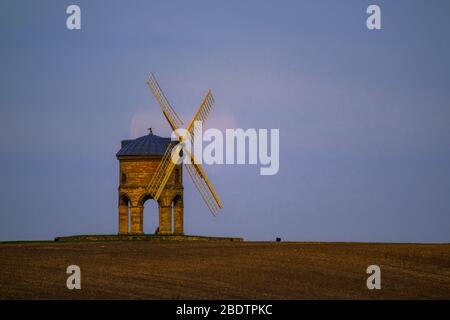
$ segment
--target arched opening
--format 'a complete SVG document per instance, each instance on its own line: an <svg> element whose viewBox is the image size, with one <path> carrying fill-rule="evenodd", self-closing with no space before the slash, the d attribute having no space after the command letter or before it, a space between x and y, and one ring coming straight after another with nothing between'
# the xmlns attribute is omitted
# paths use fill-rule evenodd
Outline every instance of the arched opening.
<svg viewBox="0 0 450 320"><path fill-rule="evenodd" d="M153 199L150 195L146 195L146 196L142 198L143 214L143 225L144 233L149 234L154 234L158 233L159 223L159 207L157 202L153 200Z"/></svg>
<svg viewBox="0 0 450 320"><path fill-rule="evenodd" d="M124 194L123 194L119 196L119 233L121 234L125 234L129 233L130 219L130 212L131 202L128 197Z"/></svg>
<svg viewBox="0 0 450 320"><path fill-rule="evenodd" d="M172 227L171 229L173 234L183 234L183 200L181 195L176 195L173 199L171 204L172 210Z"/></svg>

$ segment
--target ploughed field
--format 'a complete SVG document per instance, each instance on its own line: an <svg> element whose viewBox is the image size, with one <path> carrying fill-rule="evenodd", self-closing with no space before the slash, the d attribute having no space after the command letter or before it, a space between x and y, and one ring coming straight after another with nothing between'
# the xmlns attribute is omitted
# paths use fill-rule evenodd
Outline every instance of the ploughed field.
<svg viewBox="0 0 450 320"><path fill-rule="evenodd" d="M429 298L450 299L450 245L408 244L325 243L213 242L162 242L131 241L127 242L31 243L0 243L0 299L7 299L178 299L334 299ZM69 290L66 286L66 268L70 265L78 265L81 269L81 290ZM381 269L381 290L368 290L366 285L367 275L366 270L369 265L378 265Z"/></svg>

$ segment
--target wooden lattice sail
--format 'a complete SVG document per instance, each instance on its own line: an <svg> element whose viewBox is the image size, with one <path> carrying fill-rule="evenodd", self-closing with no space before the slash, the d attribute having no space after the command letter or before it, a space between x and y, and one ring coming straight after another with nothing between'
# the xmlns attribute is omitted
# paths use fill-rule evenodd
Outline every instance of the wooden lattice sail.
<svg viewBox="0 0 450 320"><path fill-rule="evenodd" d="M165 117L171 128L177 134L180 144L186 140L192 138L199 134L196 130L195 122L200 121L205 122L214 105L214 99L211 90L209 90L202 103L190 122L184 135L180 135L177 130L183 127L183 122L169 103L152 72L147 82L148 86L158 102ZM182 151L187 153L185 156L190 158L190 164L185 165L192 180L212 214L215 216L222 207L221 201L202 167L196 160L194 155L187 150ZM175 147L175 143L170 143L157 168L148 186L148 191L152 196L154 200L158 200L165 186L175 167L175 165L181 156L179 152L176 152L174 158L172 154Z"/></svg>

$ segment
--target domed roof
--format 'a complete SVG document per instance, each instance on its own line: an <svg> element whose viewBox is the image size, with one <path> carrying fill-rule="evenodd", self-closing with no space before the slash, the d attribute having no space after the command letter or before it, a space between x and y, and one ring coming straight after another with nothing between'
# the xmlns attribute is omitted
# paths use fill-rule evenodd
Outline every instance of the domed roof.
<svg viewBox="0 0 450 320"><path fill-rule="evenodd" d="M117 157L124 156L143 156L164 155L165 152L168 146L171 142L171 138L165 138L149 133L149 134L138 138L133 140L123 140L121 143L121 148L116 155Z"/></svg>

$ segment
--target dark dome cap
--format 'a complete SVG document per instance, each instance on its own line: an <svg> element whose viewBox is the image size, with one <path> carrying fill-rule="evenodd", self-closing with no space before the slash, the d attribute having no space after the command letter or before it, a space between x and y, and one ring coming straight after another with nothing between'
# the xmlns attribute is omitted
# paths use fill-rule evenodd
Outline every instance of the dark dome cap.
<svg viewBox="0 0 450 320"><path fill-rule="evenodd" d="M116 155L117 157L124 156L143 156L164 155L167 148L171 142L171 138L164 138L151 133L133 140L122 140L122 147Z"/></svg>

